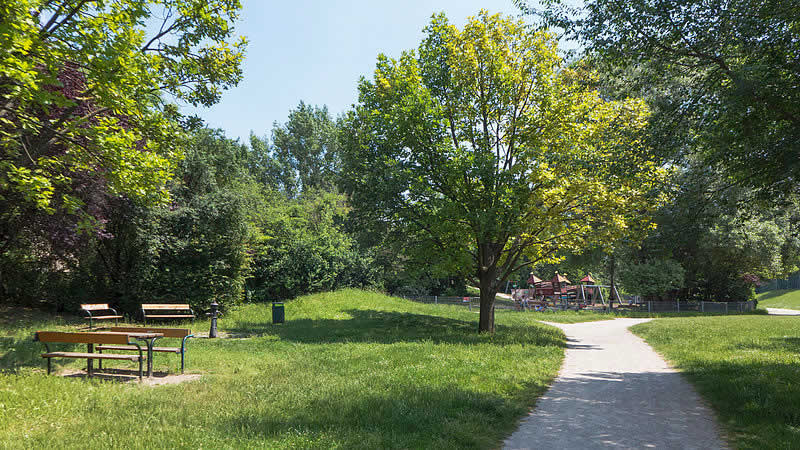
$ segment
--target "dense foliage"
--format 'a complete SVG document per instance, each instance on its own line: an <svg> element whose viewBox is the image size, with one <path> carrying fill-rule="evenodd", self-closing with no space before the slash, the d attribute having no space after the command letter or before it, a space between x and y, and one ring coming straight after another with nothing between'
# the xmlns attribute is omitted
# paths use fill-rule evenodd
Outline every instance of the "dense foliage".
<svg viewBox="0 0 800 450"><path fill-rule="evenodd" d="M588 52L613 68L621 82L641 91L656 100L663 113L657 126L664 131L658 138L675 150L702 158L703 164L721 167L732 182L757 189L765 196L773 197L796 191L800 165L796 156L800 150L800 69L798 65L800 42L797 37L800 26L800 4L794 1L776 0L692 0L678 2L667 0L638 0L621 2L612 0L590 0L577 7L573 2L546 0L541 8L530 2L530 9L540 14L546 23L563 27L569 36L577 38Z"/></svg>

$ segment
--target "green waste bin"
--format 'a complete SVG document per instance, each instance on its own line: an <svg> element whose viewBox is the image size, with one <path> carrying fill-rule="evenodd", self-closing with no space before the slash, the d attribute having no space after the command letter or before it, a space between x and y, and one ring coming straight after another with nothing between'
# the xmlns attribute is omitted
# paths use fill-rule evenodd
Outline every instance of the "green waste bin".
<svg viewBox="0 0 800 450"><path fill-rule="evenodd" d="M284 323L285 317L284 308L284 304L281 302L272 302L272 320L273 324Z"/></svg>

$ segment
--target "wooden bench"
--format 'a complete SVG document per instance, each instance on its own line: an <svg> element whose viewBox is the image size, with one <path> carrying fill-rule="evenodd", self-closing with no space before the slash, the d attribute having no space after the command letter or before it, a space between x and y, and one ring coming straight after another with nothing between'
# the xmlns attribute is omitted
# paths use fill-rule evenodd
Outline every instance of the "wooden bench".
<svg viewBox="0 0 800 450"><path fill-rule="evenodd" d="M148 319L182 319L191 318L194 322L195 314L189 304L141 304L141 310L145 326ZM147 312L149 311L154 311L151 313Z"/></svg>
<svg viewBox="0 0 800 450"><path fill-rule="evenodd" d="M80 306L82 311L89 321L89 329L92 330L93 320L108 320L113 319L116 326L118 322L118 318L122 320L123 316L119 315L116 310L110 307L109 304L81 304Z"/></svg>
<svg viewBox="0 0 800 450"><path fill-rule="evenodd" d="M193 336L190 329L164 328L142 327L111 327L108 331L117 332L132 332L155 333L162 333L165 338L177 338L182 339L180 347L152 347L153 352L175 353L181 355L181 373L184 373L186 346L186 341ZM134 345L100 345L96 349L101 352L104 350L129 351L135 351L139 349Z"/></svg>
<svg viewBox="0 0 800 450"><path fill-rule="evenodd" d="M138 343L132 342L126 334L97 332L68 332L46 331L37 331L34 340L42 342L45 346L46 352L40 356L47 359L47 374L51 374L51 358L74 358L87 359L87 370L89 378L93 376L93 360L126 360L139 362L139 377L141 381L143 374L143 364L144 358L141 347ZM102 345L128 345L138 350L138 355L123 354L93 353L95 344ZM49 346L54 343L70 343L87 344L87 352L79 352L51 351Z"/></svg>

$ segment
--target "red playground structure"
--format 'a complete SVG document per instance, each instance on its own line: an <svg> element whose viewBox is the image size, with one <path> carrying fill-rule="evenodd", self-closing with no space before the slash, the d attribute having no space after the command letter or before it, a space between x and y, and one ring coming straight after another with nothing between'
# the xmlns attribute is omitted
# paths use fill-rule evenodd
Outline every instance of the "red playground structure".
<svg viewBox="0 0 800 450"><path fill-rule="evenodd" d="M598 285L590 274L582 278L578 284L574 285L563 275L556 273L552 280L544 281L532 274L528 280L528 284L533 287L526 289L516 289L512 291L512 298L521 305L523 310L525 306L550 307L581 309L588 306L593 306L599 303L606 307L606 299L602 289L606 289L610 292L612 287L605 285ZM621 299L616 287L614 287L614 298Z"/></svg>

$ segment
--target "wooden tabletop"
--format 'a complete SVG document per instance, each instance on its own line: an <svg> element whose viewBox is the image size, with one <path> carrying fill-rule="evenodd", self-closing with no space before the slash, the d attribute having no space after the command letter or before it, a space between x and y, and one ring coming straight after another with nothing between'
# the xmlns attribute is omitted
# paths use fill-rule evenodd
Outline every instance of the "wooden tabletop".
<svg viewBox="0 0 800 450"><path fill-rule="evenodd" d="M133 332L111 331L103 331L101 332L86 332L89 333L110 334L117 335L124 335L136 338L149 339L159 337L163 337L164 335L163 333L155 332Z"/></svg>

